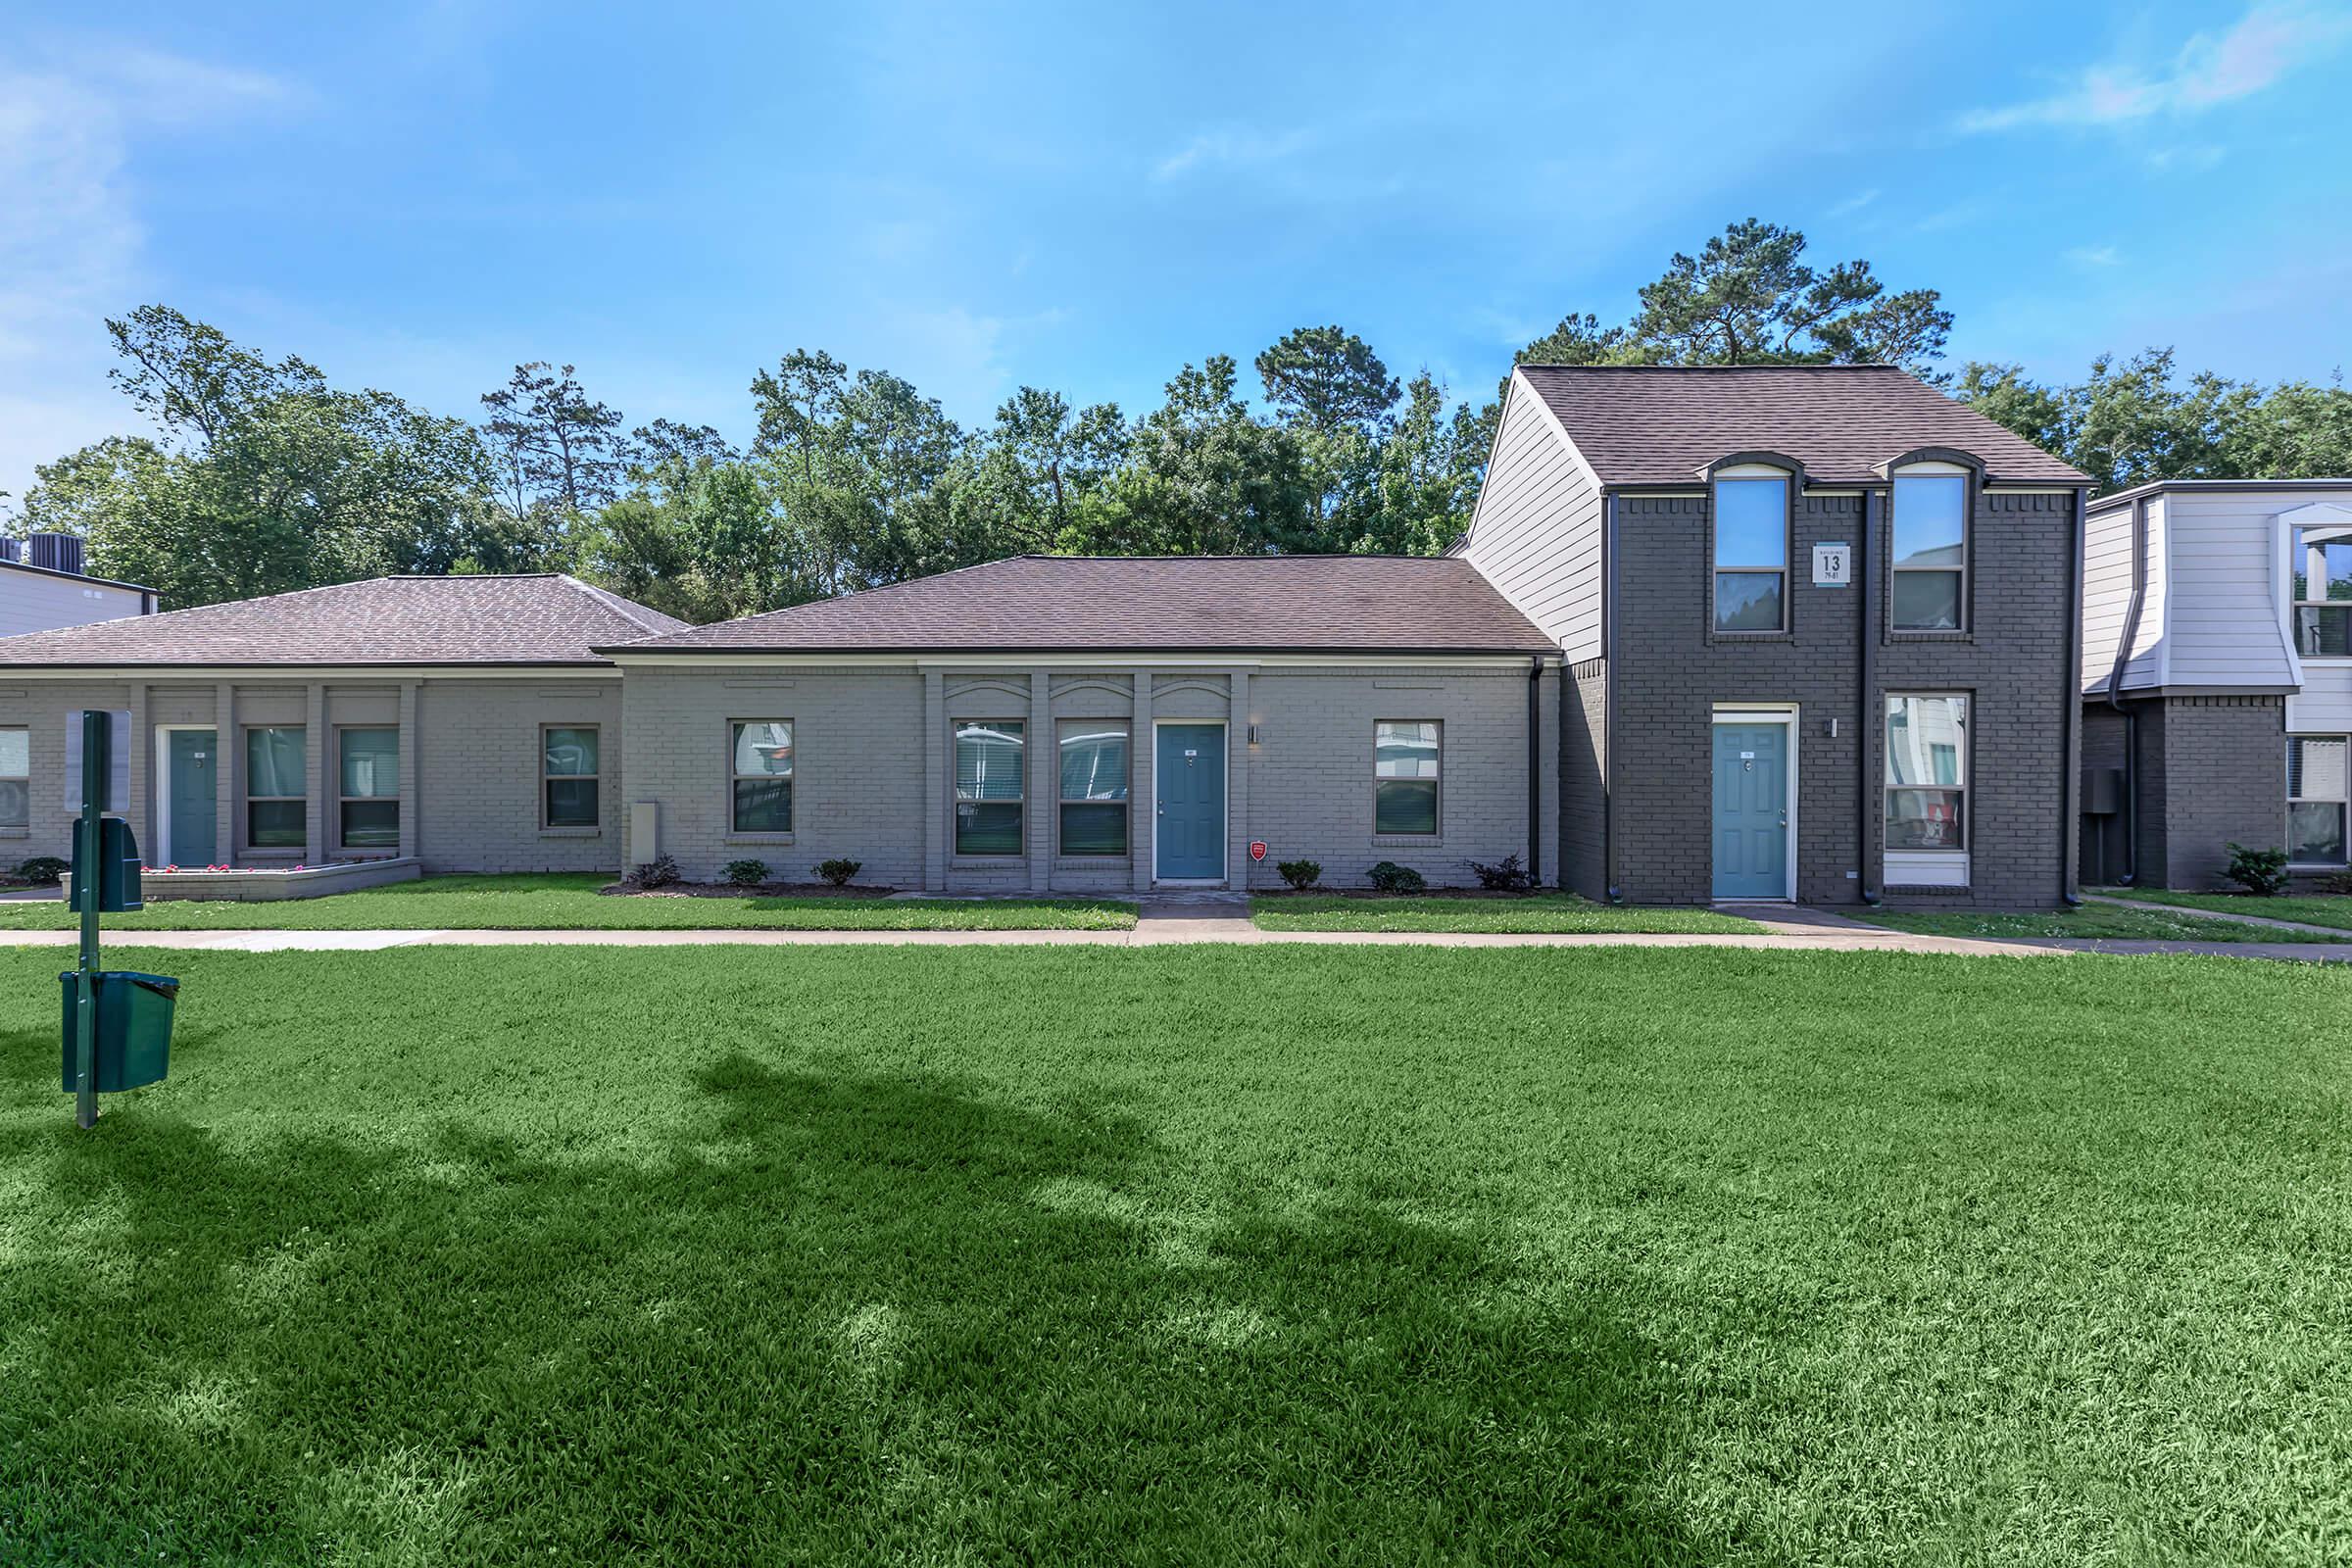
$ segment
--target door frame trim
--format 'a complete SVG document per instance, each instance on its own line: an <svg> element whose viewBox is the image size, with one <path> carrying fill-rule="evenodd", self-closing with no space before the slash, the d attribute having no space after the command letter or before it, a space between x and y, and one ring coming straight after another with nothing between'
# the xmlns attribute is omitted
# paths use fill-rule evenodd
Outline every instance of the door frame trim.
<svg viewBox="0 0 2352 1568"><path fill-rule="evenodd" d="M1231 723L1228 718L1156 717L1152 719L1154 827L1153 832L1152 882L1154 886L1211 888L1228 886L1231 856L1231 808L1230 788L1232 772ZM1159 869L1164 837L1158 829L1164 772L1159 766L1158 736L1161 728L1168 727L1216 727L1225 733L1222 749L1223 776L1220 805L1219 862L1221 874L1210 878L1164 878Z"/></svg>
<svg viewBox="0 0 2352 1568"><path fill-rule="evenodd" d="M1780 724L1786 734L1786 771L1785 796L1788 806L1784 856L1785 869L1784 894L1778 899L1746 902L1796 902L1798 823L1798 751L1800 740L1797 705L1744 704L1718 707L1712 711L1710 730L1710 814L1712 818L1712 771L1714 727L1723 724ZM1738 900L1718 899L1713 893L1712 821L1710 825L1710 899L1714 902L1742 902Z"/></svg>
<svg viewBox="0 0 2352 1568"><path fill-rule="evenodd" d="M176 862L176 848L173 844L171 813L172 780L172 760L169 737L172 732L211 731L216 733L216 753L222 751L218 740L219 725L214 722L159 723L154 726L155 737L152 755L159 759L161 765L154 769L154 782L160 782L161 788L154 791L154 804L160 855L156 863L169 864ZM216 767L216 814L219 808L218 794L222 769ZM215 854L218 858L219 847L216 843Z"/></svg>

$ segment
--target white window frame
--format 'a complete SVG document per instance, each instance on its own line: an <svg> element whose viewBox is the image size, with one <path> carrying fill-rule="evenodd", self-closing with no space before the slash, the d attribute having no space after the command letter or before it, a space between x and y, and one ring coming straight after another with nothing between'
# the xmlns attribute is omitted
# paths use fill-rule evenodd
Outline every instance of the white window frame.
<svg viewBox="0 0 2352 1568"><path fill-rule="evenodd" d="M1890 473L1887 496L1887 561L1889 565L1886 608L1888 629L1905 636L1962 636L1971 631L1971 565L1977 485L1974 471L1962 465L1938 461L1928 461L1901 466ZM1898 500L1903 481L1919 479L1954 479L1961 482L1963 498L1959 566L1901 566L1897 545L1901 510ZM1896 617L1897 582L1902 573L1956 574L1956 623L1955 627L1904 626Z"/></svg>
<svg viewBox="0 0 2352 1568"><path fill-rule="evenodd" d="M0 823L0 832L12 834L29 834L31 812L31 754L29 725L0 725L0 733L15 733L24 735L25 768L24 773L0 775L0 780L23 783L25 802L25 820L21 823Z"/></svg>
<svg viewBox="0 0 2352 1568"><path fill-rule="evenodd" d="M1025 858L1029 850L1029 781L1033 773L1031 750L1034 738L1029 734L1030 724L1025 716L1003 715L951 718L948 759L952 815L949 846L952 858L971 861L1006 863ZM962 728L1006 728L1016 729L1021 734L1022 789L1017 799L976 797L967 801L960 792L960 772L956 761L956 748ZM1016 806L1019 824L1018 847L1010 851L969 851L960 844L962 805Z"/></svg>
<svg viewBox="0 0 2352 1568"><path fill-rule="evenodd" d="M353 849L364 853L389 851L397 856L400 839L399 820L404 811L400 787L400 731L397 723L353 723L332 726L335 804L334 840L337 853ZM389 796L349 796L344 793L344 769L343 741L345 735L354 732L391 732L395 742L394 792ZM395 831L392 845L353 845L349 842L346 812L351 803L379 804L387 800L393 803L395 810Z"/></svg>
<svg viewBox="0 0 2352 1568"><path fill-rule="evenodd" d="M1134 726L1131 718L1122 716L1102 718L1066 717L1056 721L1054 740L1055 811L1054 816L1055 853L1057 858L1105 863L1132 858L1133 851L1134 820L1133 804ZM1104 732L1114 725L1126 737L1126 773L1121 796L1115 801L1087 797L1070 797L1063 793L1060 758L1065 726L1092 726ZM1123 848L1115 854L1070 851L1066 846L1063 823L1066 808L1073 806L1099 808L1115 805L1123 810L1127 818L1123 834ZM1024 760L1024 789L1027 771Z"/></svg>
<svg viewBox="0 0 2352 1568"><path fill-rule="evenodd" d="M537 729L538 798L539 831L543 834L590 835L602 833L602 765L604 751L601 722L542 722ZM548 735L555 730L588 731L596 735L597 769L593 772L584 774L555 774L548 771L547 753ZM556 823L552 818L549 785L556 781L577 781L584 779L594 784L589 796L595 809L589 823Z"/></svg>
<svg viewBox="0 0 2352 1568"><path fill-rule="evenodd" d="M2295 732L2284 737L2290 749L2305 741L2341 743L2345 745L2346 794L2336 797L2298 795L2294 793L2295 768L2287 767L2286 808L2282 814L2282 842L2291 847L2293 839L2291 828L2292 808L2299 804L2328 804L2337 806L2342 815L2343 830L2339 835L2346 843L2347 859L2313 861L2289 859L2291 866L2316 870L2342 869L2352 861L2352 736L2333 733Z"/></svg>
<svg viewBox="0 0 2352 1568"><path fill-rule="evenodd" d="M1971 883L1973 849L1977 828L1973 783L1975 735L1980 716L1978 696L1974 691L1948 690L1886 690L1882 695L1880 715L1882 766L1880 828L1883 860L1882 875L1886 885L1921 887L1968 887ZM1943 700L1958 699L1967 704L1959 760L1959 782L1956 786L1897 784L1892 780L1892 703L1904 700ZM1960 844L1956 850L1894 849L1886 845L1888 797L1896 790L1948 790L1960 796Z"/></svg>
<svg viewBox="0 0 2352 1568"><path fill-rule="evenodd" d="M1446 752L1445 721L1437 717L1417 718L1389 717L1376 719L1374 724L1373 811L1371 827L1376 843L1441 842L1444 836ZM1432 829L1427 833L1408 833L1383 830L1379 824L1381 787L1386 784L1425 782L1417 777L1384 776L1379 771L1379 732L1382 725L1429 725L1437 733L1437 774L1428 781L1436 786Z"/></svg>
<svg viewBox="0 0 2352 1568"><path fill-rule="evenodd" d="M1710 636L1732 639L1787 636L1792 625L1792 569L1796 475L1788 469L1767 464L1740 464L1722 469L1711 476L1708 493L1708 545L1710 564L1707 618ZM1721 497L1725 485L1779 482L1782 496L1782 559L1778 565L1724 564L1721 560ZM1778 575L1781 580L1779 623L1774 627L1727 628L1718 623L1719 578L1724 575Z"/></svg>
<svg viewBox="0 0 2352 1568"><path fill-rule="evenodd" d="M730 718L726 726L728 775L726 812L729 838L788 843L794 838L799 817L799 798L797 785L798 744L797 719L781 716ZM789 780L793 785L788 812L789 825L782 829L745 828L739 822L737 787L743 781L772 781L779 778ZM779 725L784 728L791 759L785 773L742 774L735 770L739 729L755 725Z"/></svg>
<svg viewBox="0 0 2352 1568"><path fill-rule="evenodd" d="M242 724L238 734L239 753L238 757L241 806L237 827L245 850L256 855L302 855L307 853L309 836L307 811L308 794L261 796L252 793L251 736L258 732L290 730L303 735L305 784L311 776L308 724ZM306 821L303 844L259 846L254 840L252 807L256 804L282 804L289 802L305 807Z"/></svg>

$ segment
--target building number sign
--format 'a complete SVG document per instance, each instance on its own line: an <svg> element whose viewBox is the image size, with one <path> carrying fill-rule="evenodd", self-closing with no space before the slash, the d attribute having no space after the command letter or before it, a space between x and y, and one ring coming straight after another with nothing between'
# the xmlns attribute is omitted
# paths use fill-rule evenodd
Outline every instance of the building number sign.
<svg viewBox="0 0 2352 1568"><path fill-rule="evenodd" d="M1813 546L1813 585L1817 587L1846 586L1850 584L1851 559L1849 545L1843 542L1818 543Z"/></svg>

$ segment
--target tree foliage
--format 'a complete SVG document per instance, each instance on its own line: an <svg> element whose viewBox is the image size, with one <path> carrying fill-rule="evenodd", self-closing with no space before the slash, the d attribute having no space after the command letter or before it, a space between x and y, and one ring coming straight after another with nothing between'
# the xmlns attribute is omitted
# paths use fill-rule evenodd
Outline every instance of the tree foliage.
<svg viewBox="0 0 2352 1568"><path fill-rule="evenodd" d="M2352 395L2338 377L2324 385L2297 380L2267 387L2203 372L2180 378L2172 348L2151 348L2124 361L2106 355L2094 360L2083 382L2054 386L2034 382L2019 366L1970 363L1960 375L1956 394L1990 417L2082 469L2105 491L2175 478L2287 478L2352 473Z"/></svg>

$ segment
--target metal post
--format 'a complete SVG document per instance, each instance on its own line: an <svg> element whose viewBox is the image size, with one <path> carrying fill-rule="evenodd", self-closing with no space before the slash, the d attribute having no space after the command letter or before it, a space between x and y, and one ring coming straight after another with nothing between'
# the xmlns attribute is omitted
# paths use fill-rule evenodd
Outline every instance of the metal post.
<svg viewBox="0 0 2352 1568"><path fill-rule="evenodd" d="M83 806L77 829L80 841L73 891L80 915L80 948L76 986L76 1118L78 1126L88 1130L97 1120L97 1096L95 1088L95 1043L99 958L99 916L103 876L103 808L111 766L109 714L101 710L88 710L83 714L82 759Z"/></svg>

